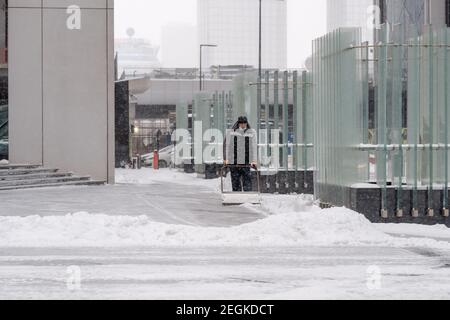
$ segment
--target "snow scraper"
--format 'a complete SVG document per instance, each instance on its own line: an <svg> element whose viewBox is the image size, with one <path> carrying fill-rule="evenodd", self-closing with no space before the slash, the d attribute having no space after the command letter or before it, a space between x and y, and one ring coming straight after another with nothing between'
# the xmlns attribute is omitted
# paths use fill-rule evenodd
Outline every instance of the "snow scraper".
<svg viewBox="0 0 450 320"><path fill-rule="evenodd" d="M257 188L258 188L257 192L226 192L224 189L224 183L225 169L228 167L226 166L222 168L220 176L221 176L221 181L222 203L225 206L237 206L245 204L250 204L257 205L261 204L261 198L260 177L260 173L258 169L251 166L238 166L244 168L251 168L256 171L257 181ZM231 167L236 167L235 165Z"/></svg>

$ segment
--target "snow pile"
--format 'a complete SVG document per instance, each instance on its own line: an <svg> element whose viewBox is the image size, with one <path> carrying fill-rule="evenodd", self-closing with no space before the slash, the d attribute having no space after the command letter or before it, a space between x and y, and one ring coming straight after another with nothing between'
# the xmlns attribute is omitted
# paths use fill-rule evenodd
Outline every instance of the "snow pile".
<svg viewBox="0 0 450 320"><path fill-rule="evenodd" d="M230 246L252 247L335 246L427 246L450 249L450 243L426 239L401 239L390 236L379 230L361 215L347 209L339 208L322 210L312 205L312 198L299 196L269 196L263 200L262 209L269 213L280 213L255 222L230 228L210 228L180 225L171 225L154 222L147 216L132 217L126 216L91 215L87 213L79 213L56 217L0 217L0 247L105 247L128 246L170 246L207 247Z"/></svg>
<svg viewBox="0 0 450 320"><path fill-rule="evenodd" d="M203 187L216 191L219 191L220 179L209 180L199 179L196 174L186 174L186 173L171 169L167 169L155 170L147 168L143 168L140 170L120 169L116 169L116 184L138 184L142 185L159 183L163 182L168 183L174 183L184 185Z"/></svg>
<svg viewBox="0 0 450 320"><path fill-rule="evenodd" d="M1 160L0 158L0 165L8 165L9 163L9 161L7 160L3 160L5 159Z"/></svg>
<svg viewBox="0 0 450 320"><path fill-rule="evenodd" d="M274 246L320 245L356 245L378 243L388 238L388 236L369 227L363 219L353 219L351 212L343 212L325 213L318 219L312 217L313 213L291 213L273 216L252 223L231 228L207 228L178 225L170 225L153 222L147 216L133 217L120 216L92 215L81 213L59 217L40 217L36 216L21 218L5 217L0 219L0 246L120 246L124 245L153 246Z"/></svg>

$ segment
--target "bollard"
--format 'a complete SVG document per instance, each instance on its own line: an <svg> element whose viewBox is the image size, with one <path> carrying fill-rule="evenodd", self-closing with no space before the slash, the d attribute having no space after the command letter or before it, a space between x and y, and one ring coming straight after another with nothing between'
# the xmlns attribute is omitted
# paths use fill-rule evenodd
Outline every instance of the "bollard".
<svg viewBox="0 0 450 320"><path fill-rule="evenodd" d="M137 169L140 170L141 170L142 166L142 156L138 154L137 157Z"/></svg>
<svg viewBox="0 0 450 320"><path fill-rule="evenodd" d="M159 154L158 150L156 150L154 151L153 166L154 170L159 170Z"/></svg>

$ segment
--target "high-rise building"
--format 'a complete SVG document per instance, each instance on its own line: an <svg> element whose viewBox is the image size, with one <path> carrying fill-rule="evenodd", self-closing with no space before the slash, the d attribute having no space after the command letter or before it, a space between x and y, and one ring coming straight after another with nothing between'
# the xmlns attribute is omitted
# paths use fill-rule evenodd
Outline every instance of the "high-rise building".
<svg viewBox="0 0 450 320"><path fill-rule="evenodd" d="M327 0L327 31L330 32L339 28L350 27L357 27L362 29L362 37L364 41L371 41L373 38L373 25L375 20L370 18L375 14L373 8L374 0Z"/></svg>
<svg viewBox="0 0 450 320"><path fill-rule="evenodd" d="M423 34L425 25L433 25L434 28L442 28L446 26L450 26L450 0L410 0L406 1L402 0L378 0L376 3L380 6L382 19L381 20L382 24L386 22L393 26L401 29L406 37L411 37Z"/></svg>
<svg viewBox="0 0 450 320"><path fill-rule="evenodd" d="M199 44L214 44L219 47L203 49L203 63L205 67L216 65L241 65L258 66L259 58L259 0L198 0L198 12ZM287 0L262 0L262 64L264 68L277 68L282 69L287 67Z"/></svg>
<svg viewBox="0 0 450 320"><path fill-rule="evenodd" d="M347 0L327 0L327 31L329 32L342 27L358 27L362 28L362 37L364 41L370 41L377 38L375 31L381 25L388 22L393 30L398 33L400 31L405 38L421 35L424 30L424 26L431 24L436 28L450 26L450 0ZM379 13L379 17L375 16Z"/></svg>
<svg viewBox="0 0 450 320"><path fill-rule="evenodd" d="M8 48L7 39L7 4L6 0L0 0L0 161L8 158L8 141L7 143L8 135L8 71L7 46Z"/></svg>

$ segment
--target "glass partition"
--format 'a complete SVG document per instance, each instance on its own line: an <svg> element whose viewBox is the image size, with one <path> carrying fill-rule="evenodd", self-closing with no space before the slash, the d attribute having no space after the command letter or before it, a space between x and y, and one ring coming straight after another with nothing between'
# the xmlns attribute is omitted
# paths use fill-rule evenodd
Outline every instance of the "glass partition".
<svg viewBox="0 0 450 320"><path fill-rule="evenodd" d="M340 29L314 41L313 64L313 88L315 132L314 136L315 158L315 194L322 202L337 205L345 204L345 192L342 187L349 187L355 184L367 182L368 160L367 152L360 152L356 147L364 141L364 123L362 119L364 108L362 82L364 72L361 50L356 49L361 43L361 34L359 29L354 28Z"/></svg>
<svg viewBox="0 0 450 320"><path fill-rule="evenodd" d="M8 54L7 23L7 0L0 0L0 160L4 159L8 159L9 154L8 149L8 97Z"/></svg>
<svg viewBox="0 0 450 320"><path fill-rule="evenodd" d="M419 207L425 208L427 216L433 216L441 202L445 213L449 205L448 185L449 181L449 142L448 81L449 69L448 56L450 47L448 29L436 29L428 25L420 36L401 25L384 24L377 34L378 42L374 45L360 42L360 31L354 28L340 29L314 41L313 83L314 113L314 148L316 172L315 181L316 198L325 204L339 205L348 204L348 188L376 188L380 189L381 215L387 219L392 212L401 218L406 210L410 210L413 216L419 216ZM375 89L374 114L371 120L369 93L371 85ZM374 123L373 137L369 139L369 123ZM368 157L373 153L375 157Z"/></svg>

